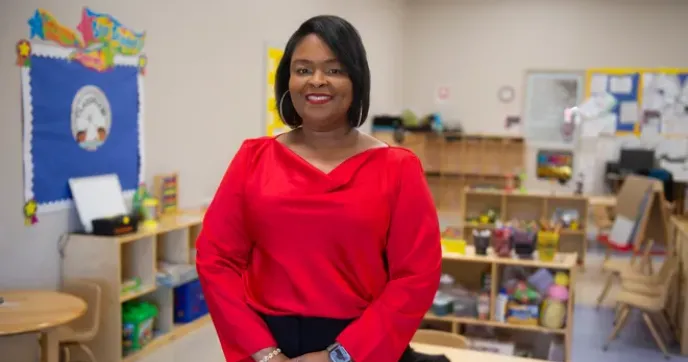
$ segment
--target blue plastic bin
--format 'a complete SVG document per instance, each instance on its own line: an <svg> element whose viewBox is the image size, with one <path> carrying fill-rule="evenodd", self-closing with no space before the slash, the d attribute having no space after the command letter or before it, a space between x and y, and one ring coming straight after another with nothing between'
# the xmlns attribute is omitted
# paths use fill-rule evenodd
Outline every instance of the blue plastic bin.
<svg viewBox="0 0 688 362"><path fill-rule="evenodd" d="M188 323L197 319L207 314L208 310L207 305L202 292L200 281L197 279L181 285L174 289L174 323Z"/></svg>

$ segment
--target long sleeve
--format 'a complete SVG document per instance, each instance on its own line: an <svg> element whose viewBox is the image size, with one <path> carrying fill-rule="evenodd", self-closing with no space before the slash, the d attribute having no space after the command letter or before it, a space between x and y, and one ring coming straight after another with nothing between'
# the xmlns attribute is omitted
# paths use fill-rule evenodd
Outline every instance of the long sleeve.
<svg viewBox="0 0 688 362"><path fill-rule="evenodd" d="M245 289L242 276L247 267L253 244L247 235L244 214L244 185L246 181L248 166L252 156L251 141L245 141L231 163L205 215L202 230L197 241L197 267L205 298L227 362L246 361L253 354L264 348L277 346L264 321L246 304Z"/></svg>
<svg viewBox="0 0 688 362"><path fill-rule="evenodd" d="M437 213L419 161L415 156L408 156L401 160L398 193L392 205L393 209L386 249L386 254L388 265L389 281L380 296L370 304L363 314L338 336L337 340L349 353L355 362L394 362L398 361L430 307L438 287L441 274L441 255L440 232Z"/></svg>

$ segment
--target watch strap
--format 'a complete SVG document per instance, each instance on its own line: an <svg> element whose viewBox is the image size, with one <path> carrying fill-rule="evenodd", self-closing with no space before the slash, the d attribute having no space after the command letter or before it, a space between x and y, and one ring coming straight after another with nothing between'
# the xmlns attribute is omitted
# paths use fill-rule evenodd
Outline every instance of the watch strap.
<svg viewBox="0 0 688 362"><path fill-rule="evenodd" d="M331 362L353 362L348 352L341 344L337 342L331 345L327 348L328 356Z"/></svg>

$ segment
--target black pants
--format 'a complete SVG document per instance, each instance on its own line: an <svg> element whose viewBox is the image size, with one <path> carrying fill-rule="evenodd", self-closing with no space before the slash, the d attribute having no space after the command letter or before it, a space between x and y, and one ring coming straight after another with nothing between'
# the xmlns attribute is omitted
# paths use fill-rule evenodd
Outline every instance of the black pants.
<svg viewBox="0 0 688 362"><path fill-rule="evenodd" d="M345 320L325 318L288 316L266 316L262 316L281 350L288 358L295 358L308 353L322 351L334 343L336 338L353 320ZM399 362L417 362L416 354L409 347L404 352ZM361 336L361 338L366 338L366 336Z"/></svg>

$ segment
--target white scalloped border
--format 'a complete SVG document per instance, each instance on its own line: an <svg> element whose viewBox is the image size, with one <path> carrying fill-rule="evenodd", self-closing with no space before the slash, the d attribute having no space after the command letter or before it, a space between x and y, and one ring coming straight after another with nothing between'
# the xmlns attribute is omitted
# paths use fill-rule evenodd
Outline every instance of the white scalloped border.
<svg viewBox="0 0 688 362"><path fill-rule="evenodd" d="M33 108L32 104L30 67L21 67L21 75L23 118L24 128L23 126L24 191L25 203L33 198L33 172L32 147L31 143L32 139ZM144 171L144 124L144 93L143 76L138 74L137 81L139 101L138 124L138 139L140 169L139 174L139 184L145 180ZM31 43L31 55L35 56L64 59L68 59L73 49L44 44ZM39 204L37 214L43 214L71 208L74 204L70 198L52 202ZM116 55L113 63L118 66L129 66L138 67L139 61L139 56L124 56ZM124 197L128 198L133 196L135 190L123 190Z"/></svg>

